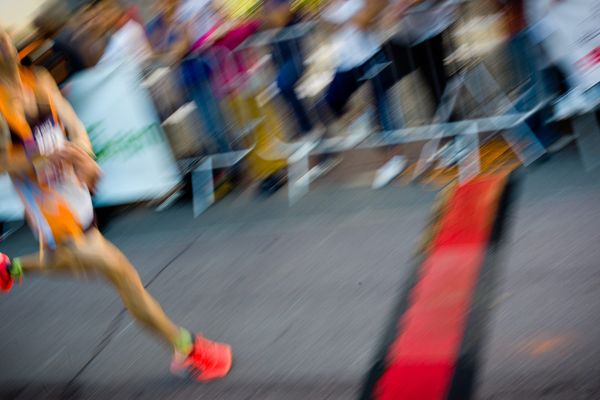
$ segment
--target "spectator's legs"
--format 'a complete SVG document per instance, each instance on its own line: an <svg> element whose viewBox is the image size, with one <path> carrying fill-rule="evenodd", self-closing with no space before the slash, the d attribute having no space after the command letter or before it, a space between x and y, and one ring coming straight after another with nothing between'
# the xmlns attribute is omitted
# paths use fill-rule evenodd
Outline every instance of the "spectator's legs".
<svg viewBox="0 0 600 400"><path fill-rule="evenodd" d="M282 95L292 110L301 131L305 134L312 130L313 127L305 107L304 105L298 97L295 89L295 85L301 77L303 72L303 66L298 64L294 59L290 59L279 67L277 82L278 87Z"/></svg>
<svg viewBox="0 0 600 400"><path fill-rule="evenodd" d="M335 74L324 95L317 103L315 109L320 122L326 127L328 127L339 118L343 116L348 102L353 93L360 87L362 83L359 78L362 76L362 68L358 67L353 69L345 71L337 71Z"/></svg>
<svg viewBox="0 0 600 400"><path fill-rule="evenodd" d="M518 82L523 84L521 92L523 96L515 105L515 109L520 112L526 112L537 106L540 101L550 94L555 93L559 90L558 83L554 74L547 69L538 68L541 48L534 45L530 37L530 32L526 30L515 35L509 43L509 48L512 62ZM549 107L544 107L538 112L531 116L526 122L546 149L561 137L546 123L546 119L551 118L551 111Z"/></svg>
<svg viewBox="0 0 600 400"><path fill-rule="evenodd" d="M375 91L376 104L378 107L378 121L384 133L403 127L405 121L398 121L398 119L393 117L393 111L389 103L389 96L388 92L394 85L416 69L413 51L411 47L401 41L392 39L386 42L383 46L383 52L386 58L390 60L391 64L380 73L373 81L373 87ZM378 102L378 98L384 100ZM393 148L390 154L394 154Z"/></svg>
<svg viewBox="0 0 600 400"><path fill-rule="evenodd" d="M384 69L371 78L371 82L377 117L381 129L385 132L389 132L398 128L397 121L391 108L390 100L388 90L391 86L388 74ZM372 59L369 63L370 66L375 67L388 61L383 52L381 52Z"/></svg>
<svg viewBox="0 0 600 400"><path fill-rule="evenodd" d="M196 105L206 132L213 140L217 147L217 151L221 153L231 151L231 146L227 137L227 125L218 100L215 95L210 80L210 67L206 61L201 59L187 59L181 65L181 72L185 88Z"/></svg>
<svg viewBox="0 0 600 400"><path fill-rule="evenodd" d="M416 69L415 56L412 48L408 45L396 40L390 40L383 45L383 51L386 57L393 63L380 74L379 78L386 90L390 88Z"/></svg>
<svg viewBox="0 0 600 400"><path fill-rule="evenodd" d="M360 80L363 74L363 68L362 66L346 71L337 71L325 94L324 101L327 105L335 117L339 118L343 115L347 104L350 98L355 91L359 89L362 84Z"/></svg>
<svg viewBox="0 0 600 400"><path fill-rule="evenodd" d="M446 55L446 50L444 46L443 33L441 33L415 46L414 51L415 62L419 69L425 81L431 96L435 111L441 103L449 78L444 62Z"/></svg>

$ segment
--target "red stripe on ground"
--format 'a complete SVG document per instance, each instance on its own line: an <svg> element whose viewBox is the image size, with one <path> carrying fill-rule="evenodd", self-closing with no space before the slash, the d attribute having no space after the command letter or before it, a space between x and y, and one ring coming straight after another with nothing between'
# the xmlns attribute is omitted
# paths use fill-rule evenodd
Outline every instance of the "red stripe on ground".
<svg viewBox="0 0 600 400"><path fill-rule="evenodd" d="M460 349L468 315L480 271L484 261L506 176L480 178L457 188L447 207L429 255L420 268L418 282L410 293L410 306L398 322L399 335L388 351L387 367L376 386L374 396L377 400L397 400L401 399L432 400L444 399L448 392Z"/></svg>

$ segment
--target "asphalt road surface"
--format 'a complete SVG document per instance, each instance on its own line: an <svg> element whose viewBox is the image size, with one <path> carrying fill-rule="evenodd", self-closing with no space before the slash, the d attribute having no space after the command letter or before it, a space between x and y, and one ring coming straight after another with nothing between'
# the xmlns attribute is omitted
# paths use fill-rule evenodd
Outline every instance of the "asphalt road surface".
<svg viewBox="0 0 600 400"><path fill-rule="evenodd" d="M436 192L428 188L396 185L380 190L329 186L319 186L290 209L284 191L268 199L230 196L195 220L190 205L184 202L160 213L143 208L115 217L104 233L133 260L149 290L178 323L233 345L235 361L231 375L222 381L204 385L169 376L170 351L133 323L113 291L101 281L83 281L65 276L26 277L22 285L0 299L0 399L69 398L73 399L154 398L192 399L357 399L402 284L406 281L418 241L427 221ZM574 149L568 149L547 162L525 171L520 191L508 217L508 236L497 267L494 300L490 306L473 397L480 399L600 399L600 184L596 173L585 173ZM35 250L34 239L24 228L0 245L2 251L15 255Z"/></svg>

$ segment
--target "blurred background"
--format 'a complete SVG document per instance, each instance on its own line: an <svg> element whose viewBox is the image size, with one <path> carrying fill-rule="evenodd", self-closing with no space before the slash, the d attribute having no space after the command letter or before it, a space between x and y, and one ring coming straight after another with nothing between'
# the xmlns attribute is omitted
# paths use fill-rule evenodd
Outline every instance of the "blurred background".
<svg viewBox="0 0 600 400"><path fill-rule="evenodd" d="M309 183L331 172L362 171L351 179L370 180L373 187L385 186L399 176L448 182L457 177L462 180L499 165L528 165L573 142L572 116L593 114L597 100L597 6L588 17L583 12L588 2L569 7L548 1L427 1L423 2L379 1L367 6L360 1L231 1L223 0L109 1L72 1L4 3L3 23L12 31L24 64L41 66L51 71L87 127L106 174L96 205L111 206L169 196L168 185L177 193L192 193L192 171L210 157L217 198L235 187L252 187L270 195L288 183L291 199ZM118 192L110 166L118 167L105 149L135 138L139 129L155 133L157 140L167 139L168 147L156 145L169 175L162 187L140 187L137 194ZM143 108L144 121L126 123L115 104L113 113L101 105L116 93L105 80L108 75L139 93L130 106ZM587 168L595 167L596 141L581 147ZM302 162L289 164L293 153ZM173 181L182 181L184 188L174 188Z"/></svg>
<svg viewBox="0 0 600 400"><path fill-rule="evenodd" d="M22 308L28 317L19 319L11 312L0 333L0 393L8 398L63 398L65 387L82 398L192 398L352 398L360 394L403 283L411 281L411 270L438 192L483 175L517 171L522 178L520 194L507 216L507 235L484 302L487 316L475 324L489 333L478 351L475 384L467 387L469 395L481 399L599 398L600 276L598 272L600 132L598 106L600 99L600 6L596 0L561 2L546 0L262 0L46 0L0 0L0 23L10 31L24 65L44 67L52 74L88 131L104 175L94 199L101 229L139 266L142 279L175 318L234 344L241 357L232 379L209 388L181 386L163 377L163 352L128 322L112 292L95 282L82 287L67 280L22 287L16 295L0 300L0 314ZM23 225L23 210L7 176L0 176L1 251L21 254L36 245Z"/></svg>

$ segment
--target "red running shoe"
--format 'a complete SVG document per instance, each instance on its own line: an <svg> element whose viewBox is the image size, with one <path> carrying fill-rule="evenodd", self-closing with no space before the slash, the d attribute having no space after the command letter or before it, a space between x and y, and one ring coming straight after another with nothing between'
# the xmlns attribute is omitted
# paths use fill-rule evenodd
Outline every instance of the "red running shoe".
<svg viewBox="0 0 600 400"><path fill-rule="evenodd" d="M171 365L171 370L173 374L180 375L186 374L200 382L204 382L214 380L225 377L230 371L232 364L232 351L230 346L226 344L211 341L199 335L195 337L192 351L189 355L185 357L176 354Z"/></svg>
<svg viewBox="0 0 600 400"><path fill-rule="evenodd" d="M9 271L9 269L11 262L8 256L0 252L0 290L4 293L8 293L11 289L13 285L14 280Z"/></svg>

